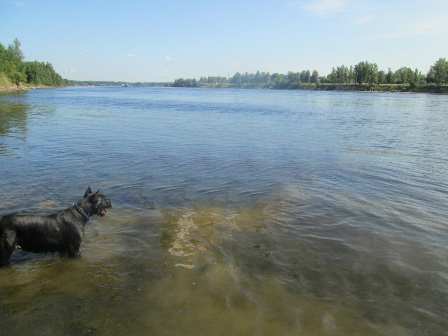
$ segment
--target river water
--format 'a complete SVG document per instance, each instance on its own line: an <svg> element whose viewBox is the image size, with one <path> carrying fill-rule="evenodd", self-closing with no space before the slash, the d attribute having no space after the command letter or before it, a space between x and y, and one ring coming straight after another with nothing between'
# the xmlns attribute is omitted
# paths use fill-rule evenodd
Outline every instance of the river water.
<svg viewBox="0 0 448 336"><path fill-rule="evenodd" d="M87 224L79 258L15 251L8 265L0 269L0 334L5 335L305 335L448 335L448 96L403 94L164 88L113 88L83 87L0 94L0 214L19 212L48 214L63 209L81 199L88 185L110 197L114 208L103 218L96 217Z"/></svg>

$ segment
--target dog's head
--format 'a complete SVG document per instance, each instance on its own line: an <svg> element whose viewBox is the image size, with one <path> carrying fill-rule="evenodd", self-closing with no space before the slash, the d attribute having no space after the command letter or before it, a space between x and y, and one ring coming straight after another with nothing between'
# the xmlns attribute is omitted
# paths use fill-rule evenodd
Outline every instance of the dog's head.
<svg viewBox="0 0 448 336"><path fill-rule="evenodd" d="M103 217L112 207L111 201L104 196L104 195L99 193L99 189L96 193L93 193L90 187L88 187L85 193L84 197L83 202L85 201L90 204L90 209L89 216L95 215L95 214L101 217Z"/></svg>

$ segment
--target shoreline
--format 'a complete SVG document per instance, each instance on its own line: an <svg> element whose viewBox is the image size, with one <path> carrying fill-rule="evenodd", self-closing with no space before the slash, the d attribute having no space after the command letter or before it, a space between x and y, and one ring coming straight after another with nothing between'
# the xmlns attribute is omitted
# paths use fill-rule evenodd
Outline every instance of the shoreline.
<svg viewBox="0 0 448 336"><path fill-rule="evenodd" d="M0 86L0 91L6 91L4 92L15 91L24 91L33 89L25 86L20 86L14 85L16 86Z"/></svg>
<svg viewBox="0 0 448 336"><path fill-rule="evenodd" d="M201 88L218 89L223 88L246 89L275 90L283 90L314 91L357 92L388 93L400 93L423 94L448 94L448 86L424 85L412 87L412 88L408 85L396 84L398 85L382 85L374 84L372 85L336 84L304 85L296 86L292 87L278 88L267 87L262 85L215 85L198 85L197 88Z"/></svg>
<svg viewBox="0 0 448 336"><path fill-rule="evenodd" d="M32 90L39 89L59 88L63 88L68 86L42 86L44 85L36 86L28 86L18 85L20 86L15 85L13 86L0 86L0 92L16 92Z"/></svg>
<svg viewBox="0 0 448 336"><path fill-rule="evenodd" d="M387 85L351 85L331 84L309 85L304 85L296 87L278 88L271 88L254 85L215 85L199 85L195 88L216 89L224 89L228 88L239 89L273 90L286 90L321 91L352 92L392 93L402 93L425 94L448 94L448 86L423 85L412 88L408 86L400 85L395 86ZM37 86L29 86L16 85L12 86L0 86L0 92L16 92L32 90L42 88L63 88L61 87Z"/></svg>
<svg viewBox="0 0 448 336"><path fill-rule="evenodd" d="M5 92L23 91L32 90L30 89L34 89L37 87L32 87L20 86L14 85L16 86L0 86L0 91Z"/></svg>

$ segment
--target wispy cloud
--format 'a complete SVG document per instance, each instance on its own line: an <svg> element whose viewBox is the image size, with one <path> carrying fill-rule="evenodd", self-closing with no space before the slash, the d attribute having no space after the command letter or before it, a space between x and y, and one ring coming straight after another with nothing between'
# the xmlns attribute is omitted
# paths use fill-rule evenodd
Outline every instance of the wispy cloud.
<svg viewBox="0 0 448 336"><path fill-rule="evenodd" d="M21 7L24 7L25 5L24 3L15 1L4 1L6 2L2 2L10 5Z"/></svg>
<svg viewBox="0 0 448 336"><path fill-rule="evenodd" d="M341 10L347 6L347 0L316 0L306 6L307 9L311 11L320 16L325 16L337 12Z"/></svg>
<svg viewBox="0 0 448 336"><path fill-rule="evenodd" d="M83 57L94 57L94 54L92 53L80 52L79 51L78 56Z"/></svg>
<svg viewBox="0 0 448 336"><path fill-rule="evenodd" d="M232 62L232 66L237 67L235 66L240 66L241 65L239 61L235 60Z"/></svg>
<svg viewBox="0 0 448 336"><path fill-rule="evenodd" d="M428 36L448 36L448 18L444 17L433 17L402 28L391 33L380 34L370 35L365 38L367 40L387 40L401 38L405 37Z"/></svg>
<svg viewBox="0 0 448 336"><path fill-rule="evenodd" d="M166 62L169 62L174 60L175 59L169 56L166 56L165 59Z"/></svg>
<svg viewBox="0 0 448 336"><path fill-rule="evenodd" d="M134 58L138 56L135 54L129 53L131 54L127 54L126 57L129 58Z"/></svg>
<svg viewBox="0 0 448 336"><path fill-rule="evenodd" d="M373 20L373 16L369 15L363 15L365 16L358 17L355 21L355 23L360 25L368 23L372 21Z"/></svg>

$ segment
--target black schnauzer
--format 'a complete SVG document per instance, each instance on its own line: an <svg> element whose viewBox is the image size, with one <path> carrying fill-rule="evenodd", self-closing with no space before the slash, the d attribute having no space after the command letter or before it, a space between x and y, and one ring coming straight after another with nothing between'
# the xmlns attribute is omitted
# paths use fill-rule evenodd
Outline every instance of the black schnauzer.
<svg viewBox="0 0 448 336"><path fill-rule="evenodd" d="M99 190L94 194L88 186L84 198L67 209L55 213L47 216L37 215L9 214L0 218L0 267L6 264L15 249L20 248L23 250L37 253L40 252L58 252L61 254L67 252L69 257L74 257L80 254L79 248L84 234L84 227L90 216L97 215L103 217L112 207L111 202L104 195L99 194Z"/></svg>

